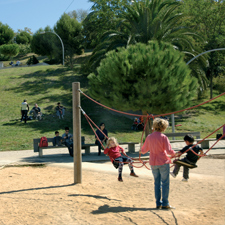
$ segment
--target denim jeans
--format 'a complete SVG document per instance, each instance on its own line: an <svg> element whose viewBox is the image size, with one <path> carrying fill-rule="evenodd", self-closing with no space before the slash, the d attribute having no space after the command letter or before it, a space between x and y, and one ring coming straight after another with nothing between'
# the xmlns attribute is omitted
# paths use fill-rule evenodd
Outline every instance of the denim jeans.
<svg viewBox="0 0 225 225"><path fill-rule="evenodd" d="M170 171L170 164L165 164L163 165L155 166L151 166L153 175L154 177L154 183L156 203L156 206L167 206L169 205L168 196L169 198L169 193L170 175L169 177ZM161 201L161 197L162 195L162 199ZM162 188L162 192L161 190Z"/></svg>

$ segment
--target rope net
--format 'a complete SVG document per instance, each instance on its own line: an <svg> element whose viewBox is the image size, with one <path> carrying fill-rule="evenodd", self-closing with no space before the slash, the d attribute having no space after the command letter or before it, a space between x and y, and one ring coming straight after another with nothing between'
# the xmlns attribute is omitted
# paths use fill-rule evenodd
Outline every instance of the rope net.
<svg viewBox="0 0 225 225"><path fill-rule="evenodd" d="M79 92L82 94L87 98L97 104L105 108L110 110L121 114L139 117L146 117L146 118L143 130L141 137L141 141L140 148L141 149L143 142L144 133L148 122L152 117L153 121L155 117L157 117L175 114L185 111L193 109L210 102L224 95L225 95L225 92L211 99L197 105L184 109L164 114L154 115L153 117L153 114L141 115L123 112L115 109L113 109L102 104L93 99L84 93L79 89ZM218 128L210 134L185 151L185 152L181 154L177 157L171 157L171 159L174 158L179 159L181 156L189 151L191 151L200 158L206 156L209 151L224 137L225 137L224 133L205 153L201 154L197 154L193 149L194 147L198 145L204 141L213 134L225 126L225 124ZM124 155L127 157L131 159L131 163L129 162L123 162L124 164L129 163L133 165L133 167L138 168L144 167L150 170L150 167L146 165L150 161L143 161L141 158L141 153L139 153L139 157L138 159L132 158L127 155ZM92 125L93 124L108 140L108 138L105 134L91 119L84 111L80 106L79 106L82 112L90 126L94 133L97 139L101 144L102 148L105 149L105 147L102 142L101 142ZM132 164L137 163L141 164L140 166L136 166ZM110 159L114 161L114 159L110 158ZM121 162L120 162L118 163L123 163Z"/></svg>

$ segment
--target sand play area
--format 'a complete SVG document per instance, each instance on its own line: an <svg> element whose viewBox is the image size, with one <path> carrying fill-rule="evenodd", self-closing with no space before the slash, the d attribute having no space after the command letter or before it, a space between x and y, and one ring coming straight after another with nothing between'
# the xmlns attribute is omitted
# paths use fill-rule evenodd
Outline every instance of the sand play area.
<svg viewBox="0 0 225 225"><path fill-rule="evenodd" d="M83 163L82 184L73 185L73 168L59 167L59 165L49 165L42 167L6 167L0 169L1 184L0 187L0 225L37 225L41 224L68 225L104 225L129 224L143 225L147 224L156 225L162 224L169 225L225 225L225 158L223 154L222 156L206 157L201 159L198 163L198 168L190 170L190 179L188 183L182 182L182 173L175 179L171 177L170 200L170 204L177 208L173 210L156 210L155 206L153 177L150 171L144 168L135 170L140 177L138 178L130 177L128 167L124 166L123 177L124 183L117 181L117 170L112 166L110 162L88 163Z"/></svg>

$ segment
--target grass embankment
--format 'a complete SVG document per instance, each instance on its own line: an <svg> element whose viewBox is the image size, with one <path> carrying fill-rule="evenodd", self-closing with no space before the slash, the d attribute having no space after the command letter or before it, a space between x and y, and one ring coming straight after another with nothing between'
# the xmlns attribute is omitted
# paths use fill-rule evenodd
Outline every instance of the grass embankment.
<svg viewBox="0 0 225 225"><path fill-rule="evenodd" d="M80 82L81 88L84 92L88 92L88 82L86 77L79 73L79 64L75 70L70 70L61 66L52 66L16 67L0 70L0 89L1 93L0 110L0 123L1 127L0 136L0 150L12 150L33 149L33 139L43 137L41 136L52 137L57 129L62 136L65 126L72 127L72 82ZM213 131L224 123L225 97L224 96L212 102L191 111L181 117L176 119L176 124L182 124L182 126L176 128L176 132L189 131L201 131L201 138ZM101 122L105 122L110 135L117 137L120 142L125 141L136 141L140 142L141 138L141 132L137 132L130 130L134 119L115 113L111 113L110 111L99 106L82 96L81 97L81 103L82 107L97 125ZM25 98L28 102L31 108L36 102L41 108L44 116L42 121L30 121L26 124L20 122L20 105ZM94 134L82 114L82 136L85 136L87 143L94 143ZM59 100L66 108L66 115L64 120L59 120L55 114L55 106ZM193 102L193 105L206 100L206 99ZM166 131L171 133L171 127Z"/></svg>

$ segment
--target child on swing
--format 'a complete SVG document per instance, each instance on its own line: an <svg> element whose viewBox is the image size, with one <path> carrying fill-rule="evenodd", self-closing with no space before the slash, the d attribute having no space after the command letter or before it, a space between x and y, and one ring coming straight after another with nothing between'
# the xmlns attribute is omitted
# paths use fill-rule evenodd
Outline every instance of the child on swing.
<svg viewBox="0 0 225 225"><path fill-rule="evenodd" d="M121 148L118 144L117 140L113 137L112 137L108 139L107 143L107 147L104 151L104 154L107 154L110 158L113 164L116 169L119 168L118 171L118 181L123 182L122 175L122 173L124 162L128 163L129 168L131 172L130 175L131 176L138 177L134 172L132 164L132 160L127 156L123 148ZM124 155L123 157L121 154L121 153Z"/></svg>
<svg viewBox="0 0 225 225"><path fill-rule="evenodd" d="M187 146L186 145L183 149L176 153L176 156L179 156L186 151L188 152L187 153L186 157L180 160L180 161L193 165L195 165L199 157L197 154L200 152L202 154L204 154L201 148L197 145L193 148L193 150L196 154L194 154L191 150L187 151L191 146L192 148L194 141L194 139L192 135L188 134L184 136L184 140ZM187 166L183 166L183 177L182 181L187 182L189 178L189 169ZM174 168L173 172L170 172L171 176L175 178L179 171L181 166L180 164L175 164L175 168Z"/></svg>

